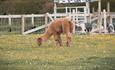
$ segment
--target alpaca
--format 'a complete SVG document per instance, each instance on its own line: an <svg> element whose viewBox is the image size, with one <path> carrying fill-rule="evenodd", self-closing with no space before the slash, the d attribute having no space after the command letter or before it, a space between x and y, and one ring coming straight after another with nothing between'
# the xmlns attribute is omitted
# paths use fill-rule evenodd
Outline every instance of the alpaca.
<svg viewBox="0 0 115 70"><path fill-rule="evenodd" d="M44 42L48 40L51 36L54 36L55 41L57 46L62 46L62 42L60 34L61 36L62 32L64 34L66 34L67 42L66 43L67 47L70 47L71 45L71 40L73 32L74 24L73 25L72 20L71 22L69 18L60 18L58 19L57 19L52 22L51 23L48 27L45 32L41 37L37 38L37 42L39 46Z"/></svg>

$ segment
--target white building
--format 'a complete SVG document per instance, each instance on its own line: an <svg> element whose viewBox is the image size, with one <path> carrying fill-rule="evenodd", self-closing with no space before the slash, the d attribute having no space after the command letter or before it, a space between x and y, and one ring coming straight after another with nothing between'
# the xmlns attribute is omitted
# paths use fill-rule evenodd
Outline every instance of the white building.
<svg viewBox="0 0 115 70"><path fill-rule="evenodd" d="M59 3L69 3L69 0L59 0Z"/></svg>
<svg viewBox="0 0 115 70"><path fill-rule="evenodd" d="M75 0L69 0L70 3L75 3Z"/></svg>

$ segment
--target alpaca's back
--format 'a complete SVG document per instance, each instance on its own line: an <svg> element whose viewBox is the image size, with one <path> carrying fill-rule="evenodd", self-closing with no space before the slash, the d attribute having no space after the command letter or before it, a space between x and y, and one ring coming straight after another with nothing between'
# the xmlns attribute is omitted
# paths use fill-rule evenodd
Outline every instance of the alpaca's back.
<svg viewBox="0 0 115 70"><path fill-rule="evenodd" d="M68 32L73 33L73 29L74 25L68 18L60 18L55 20L49 25L48 29L49 27L50 31L62 33L63 31L63 33L67 33Z"/></svg>

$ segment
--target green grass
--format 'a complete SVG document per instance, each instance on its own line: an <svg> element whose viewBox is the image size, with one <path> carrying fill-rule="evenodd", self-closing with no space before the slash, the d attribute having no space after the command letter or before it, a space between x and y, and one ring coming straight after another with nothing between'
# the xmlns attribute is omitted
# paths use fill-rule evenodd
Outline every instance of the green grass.
<svg viewBox="0 0 115 70"><path fill-rule="evenodd" d="M73 38L73 46L71 47L66 47L65 45L66 39L64 35L63 38L63 46L60 47L55 45L53 38L52 38L41 46L42 47L37 46L36 42L36 38L40 35L28 35L24 36L20 35L0 35L0 70L115 70L115 35L74 35Z"/></svg>

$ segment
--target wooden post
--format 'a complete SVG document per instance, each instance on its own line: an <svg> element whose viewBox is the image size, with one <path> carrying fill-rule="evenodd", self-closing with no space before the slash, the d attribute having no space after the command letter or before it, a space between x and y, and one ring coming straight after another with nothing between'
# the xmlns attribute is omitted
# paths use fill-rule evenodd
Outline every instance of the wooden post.
<svg viewBox="0 0 115 70"><path fill-rule="evenodd" d="M47 18L48 16L46 12L45 17L45 25L47 25L48 19Z"/></svg>
<svg viewBox="0 0 115 70"><path fill-rule="evenodd" d="M75 14L75 10L74 9L72 14L69 14L72 20L74 25L73 32L74 34L76 30L75 27L78 22L78 20L77 15L72 15Z"/></svg>
<svg viewBox="0 0 115 70"><path fill-rule="evenodd" d="M34 14L32 14L32 16L31 21L33 22L31 22L33 27L35 26L34 23Z"/></svg>
<svg viewBox="0 0 115 70"><path fill-rule="evenodd" d="M106 18L107 20L107 14L105 8L103 11L104 23L104 32L107 33L107 23Z"/></svg>
<svg viewBox="0 0 115 70"><path fill-rule="evenodd" d="M10 14L8 20L10 27L11 25L11 15Z"/></svg>
<svg viewBox="0 0 115 70"><path fill-rule="evenodd" d="M86 3L86 7L88 15L90 14L90 5L88 1Z"/></svg>
<svg viewBox="0 0 115 70"><path fill-rule="evenodd" d="M110 3L111 2L107 1L107 14L110 16L108 18L109 24L112 24L112 19L110 15Z"/></svg>
<svg viewBox="0 0 115 70"><path fill-rule="evenodd" d="M57 6L55 2L54 4L54 14L58 13L57 12Z"/></svg>
<svg viewBox="0 0 115 70"><path fill-rule="evenodd" d="M99 0L98 3L98 11L100 14L101 10L101 0Z"/></svg>
<svg viewBox="0 0 115 70"><path fill-rule="evenodd" d="M101 25L102 27L101 22L102 24L101 13L101 0L99 0L98 3L98 23L99 33L101 33L101 30L100 32L101 29Z"/></svg>
<svg viewBox="0 0 115 70"><path fill-rule="evenodd" d="M11 32L11 16L10 14L8 20L9 26L9 30L7 31Z"/></svg>
<svg viewBox="0 0 115 70"><path fill-rule="evenodd" d="M58 13L57 12L57 6L55 2L54 4L54 14ZM54 16L54 19L56 19L56 16Z"/></svg>
<svg viewBox="0 0 115 70"><path fill-rule="evenodd" d="M48 20L48 16L46 12L45 17L45 26L46 24L45 32L47 30Z"/></svg>
<svg viewBox="0 0 115 70"><path fill-rule="evenodd" d="M90 23L90 4L87 0L86 5L86 11L88 11L84 13L89 15L87 16L86 14L84 18L85 18L85 23ZM85 9L85 8L84 7L84 9Z"/></svg>
<svg viewBox="0 0 115 70"><path fill-rule="evenodd" d="M107 5L107 12L110 13L110 2L108 0Z"/></svg>
<svg viewBox="0 0 115 70"><path fill-rule="evenodd" d="M21 30L22 34L24 34L25 28L25 26L24 15L22 15L22 32Z"/></svg>
<svg viewBox="0 0 115 70"><path fill-rule="evenodd" d="M68 8L66 7L65 6L66 14L68 13Z"/></svg>

